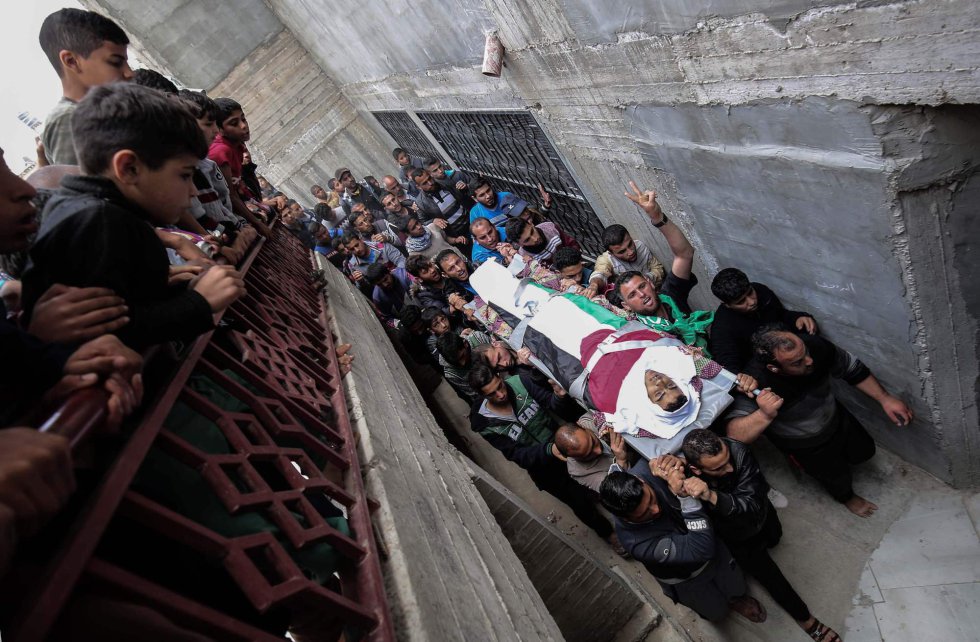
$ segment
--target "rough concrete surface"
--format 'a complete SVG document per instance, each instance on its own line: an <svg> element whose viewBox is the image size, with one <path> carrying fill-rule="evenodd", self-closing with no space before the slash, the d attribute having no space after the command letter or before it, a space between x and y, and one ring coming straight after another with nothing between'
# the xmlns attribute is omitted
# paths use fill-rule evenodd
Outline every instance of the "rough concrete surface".
<svg viewBox="0 0 980 642"><path fill-rule="evenodd" d="M367 493L382 505L375 518L388 560L382 565L399 640L555 640L562 635L470 478L469 469L439 429L363 296L333 266L324 265L332 325L340 341L352 343L357 367L343 382L353 404L350 417L357 433Z"/></svg>
<svg viewBox="0 0 980 642"><path fill-rule="evenodd" d="M219 82L246 56L262 43L282 29L282 24L262 0L236 0L232 2L198 2L194 0L131 1L127 0L82 0L81 4L109 15L122 26L146 59L160 67L188 87L209 89Z"/></svg>
<svg viewBox="0 0 980 642"><path fill-rule="evenodd" d="M728 0L721 2L714 0L662 0L646 3L638 3L627 0L614 0L602 3L586 0L561 0L569 22L578 39L589 44L616 42L621 35L635 33L662 34L682 33L694 29L702 22L711 18L725 18L756 13L761 14L777 25L813 7L841 4L846 0L837 0L833 2L815 2L811 0Z"/></svg>
<svg viewBox="0 0 980 642"><path fill-rule="evenodd" d="M368 112L378 110L413 111L531 109L563 155L602 223L622 222L664 254L666 246L620 194L630 178L657 190L664 206L697 246L696 271L706 285L719 266L741 265L796 305L813 307L829 336L867 360L886 383L912 404L921 420L902 434L884 429L878 409L855 400L880 439L938 476L959 485L980 484L977 450L977 300L970 287L980 267L972 247L977 190L970 187L977 123L974 105L980 101L980 15L973 0L868 2L764 0L629 3L586 0L468 0L450 5L434 0L377 2L294 0L201 3L85 0L120 19L142 49L185 84L205 84L240 95L253 115L254 149L269 176L309 205L309 184L325 181L340 164L378 177L394 169L389 153L393 142ZM507 51L502 78L487 78L477 72L484 31L496 28ZM713 301L704 286L692 296L695 304L709 308Z"/></svg>

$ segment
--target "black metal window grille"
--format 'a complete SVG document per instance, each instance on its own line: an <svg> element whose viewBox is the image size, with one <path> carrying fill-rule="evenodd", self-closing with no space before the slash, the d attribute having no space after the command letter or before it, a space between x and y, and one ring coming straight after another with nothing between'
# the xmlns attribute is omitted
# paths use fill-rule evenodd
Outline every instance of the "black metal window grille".
<svg viewBox="0 0 980 642"><path fill-rule="evenodd" d="M423 132L409 115L404 112L397 112L388 111L384 112L372 112L374 116L400 147L404 148L410 155L419 157L423 159L434 157L447 161L442 156L432 145Z"/></svg>
<svg viewBox="0 0 980 642"><path fill-rule="evenodd" d="M604 250L601 243L602 224L552 144L532 115L526 112L419 112L419 118L460 168L474 175L481 174L489 178L496 189L516 193L533 205L539 204L540 198L537 188L539 181L552 196L552 209L548 216L567 233L580 241L584 254L594 257ZM403 141L392 133L397 141Z"/></svg>

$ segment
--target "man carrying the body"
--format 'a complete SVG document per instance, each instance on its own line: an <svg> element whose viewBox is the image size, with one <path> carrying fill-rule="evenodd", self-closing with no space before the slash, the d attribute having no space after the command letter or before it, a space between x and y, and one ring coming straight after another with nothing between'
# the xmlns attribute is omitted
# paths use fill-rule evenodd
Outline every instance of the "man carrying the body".
<svg viewBox="0 0 980 642"><path fill-rule="evenodd" d="M662 285L658 288L648 276L638 271L627 271L616 277L613 290L608 296L614 303L618 301L622 308L635 314L638 320L657 331L673 334L689 345L705 348L707 344L708 329L713 315L707 311L693 311L688 302L688 296L698 281L692 270L695 250L683 233L663 212L656 200L656 192L649 190L643 192L630 180L631 193L627 192L626 196L643 210L667 241L673 256L672 263Z"/></svg>
<svg viewBox="0 0 980 642"><path fill-rule="evenodd" d="M546 409L555 404L551 398L555 393L544 388L534 391L526 389L518 375L504 379L482 363L475 363L469 373L469 385L478 396L470 411L471 430L478 433L507 458L526 470L539 489L548 492L568 505L583 523L616 548L617 544L611 524L597 510L585 488L570 478L563 457L554 442L558 422Z"/></svg>
<svg viewBox="0 0 980 642"><path fill-rule="evenodd" d="M616 517L616 531L623 546L630 555L643 563L661 586L666 596L690 608L709 621L719 621L732 608L755 623L766 620L765 610L755 599L748 596L744 575L721 540L716 535L710 519L701 502L695 498L706 486L700 479L685 479L679 466L672 466L669 471L656 468L642 459L626 473L615 467L601 483L600 496L603 506Z"/></svg>
<svg viewBox="0 0 980 642"><path fill-rule="evenodd" d="M719 437L708 429L697 429L688 434L683 443L682 450L687 466L692 474L706 483L704 490L697 497L707 509L718 533L742 569L757 579L775 600L811 638L820 642L840 642L838 635L814 617L767 552L781 540L782 528L777 513L766 495L770 487L749 447L733 439ZM653 465L667 468L681 461L666 454Z"/></svg>
<svg viewBox="0 0 980 642"><path fill-rule="evenodd" d="M888 417L898 425L907 425L913 418L913 413L904 402L888 393L859 359L822 337L811 335L797 336L782 325L769 325L762 328L752 336L754 353L767 367L759 386L765 389L756 400L738 398L727 416L727 435L744 443L752 443L763 434L778 448L791 457L809 474L819 481L833 497L858 516L868 517L878 509L876 505L854 493L850 466L866 461L874 455L876 444L858 420L838 402L831 387L831 378L841 379L878 402Z"/></svg>

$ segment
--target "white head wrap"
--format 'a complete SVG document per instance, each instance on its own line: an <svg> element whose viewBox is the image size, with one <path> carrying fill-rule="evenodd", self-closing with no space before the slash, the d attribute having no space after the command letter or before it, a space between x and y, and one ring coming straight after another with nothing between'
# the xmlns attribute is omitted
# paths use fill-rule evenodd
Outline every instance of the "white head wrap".
<svg viewBox="0 0 980 642"><path fill-rule="evenodd" d="M696 420L701 404L700 395L690 382L697 375L693 358L672 346L655 346L646 349L627 374L621 386L617 400L617 410L615 414L607 417L616 432L636 435L640 429L663 438L670 438ZM668 413L649 399L645 383L645 373L650 370L661 373L672 379L678 388L687 397L687 401L681 408Z"/></svg>

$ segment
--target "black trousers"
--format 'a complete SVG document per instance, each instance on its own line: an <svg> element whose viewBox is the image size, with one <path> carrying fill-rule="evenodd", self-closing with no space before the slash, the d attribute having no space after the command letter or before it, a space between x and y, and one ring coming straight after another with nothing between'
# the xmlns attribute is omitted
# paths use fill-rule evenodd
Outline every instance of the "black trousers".
<svg viewBox="0 0 980 642"><path fill-rule="evenodd" d="M664 594L676 603L681 603L695 611L703 618L710 621L718 621L725 617L730 608L729 603L732 598L744 596L747 591L744 574L721 539L716 539L715 556L706 568L695 578L676 584L668 584L658 579Z"/></svg>
<svg viewBox="0 0 980 642"><path fill-rule="evenodd" d="M838 405L840 420L837 428L830 440L816 447L798 449L786 446L785 440L778 444L785 453L792 456L806 472L820 482L835 499L843 504L854 496L850 466L865 462L875 454L876 448L874 441L861 424L842 406Z"/></svg>
<svg viewBox="0 0 980 642"><path fill-rule="evenodd" d="M604 539L608 538L613 532L613 526L597 509L593 496L587 488L577 482L569 476L565 462L555 458L550 458L546 464L529 472L529 473L539 489L549 493L570 507L579 520Z"/></svg>
<svg viewBox="0 0 980 642"><path fill-rule="evenodd" d="M793 588L769 554L768 549L776 545L782 537L782 527L775 509L770 505L768 515L760 532L744 540L734 541L726 538L726 543L733 557L744 572L755 578L784 610L796 620L803 621L809 619L810 613L807 606Z"/></svg>

